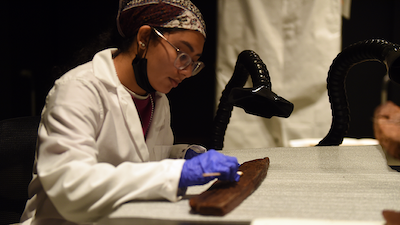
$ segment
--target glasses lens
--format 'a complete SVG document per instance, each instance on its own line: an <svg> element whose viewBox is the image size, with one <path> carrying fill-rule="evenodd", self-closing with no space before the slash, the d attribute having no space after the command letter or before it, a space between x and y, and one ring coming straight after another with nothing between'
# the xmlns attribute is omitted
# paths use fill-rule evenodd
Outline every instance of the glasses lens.
<svg viewBox="0 0 400 225"><path fill-rule="evenodd" d="M180 53L177 57L175 61L175 67L181 70L185 69L192 61L190 56L188 54L184 53Z"/></svg>
<svg viewBox="0 0 400 225"><path fill-rule="evenodd" d="M180 53L177 57L174 64L177 69L183 70L187 68L192 62L192 60L190 56L188 54L184 53ZM204 67L205 66L203 62L199 61L195 62L194 62L192 66L192 76L193 76L200 72Z"/></svg>

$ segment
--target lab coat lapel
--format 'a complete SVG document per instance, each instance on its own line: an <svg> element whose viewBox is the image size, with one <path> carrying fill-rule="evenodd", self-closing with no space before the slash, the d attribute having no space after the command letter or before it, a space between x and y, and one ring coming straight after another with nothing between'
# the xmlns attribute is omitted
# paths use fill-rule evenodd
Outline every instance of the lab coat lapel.
<svg viewBox="0 0 400 225"><path fill-rule="evenodd" d="M131 96L125 89L121 84L117 88L117 93L121 108L122 113L127 124L129 130L131 134L132 140L135 145L137 149L136 149L141 158L143 162L149 161L149 152L145 141L139 116Z"/></svg>
<svg viewBox="0 0 400 225"><path fill-rule="evenodd" d="M108 85L112 87L116 87L121 84L117 75L112 57L112 52L116 50L117 49L106 49L96 54L93 59L93 65L94 75L105 84Z"/></svg>
<svg viewBox="0 0 400 225"><path fill-rule="evenodd" d="M166 110L170 108L165 106L166 102L167 101L162 101L162 95L164 95L157 92L156 91L155 100L155 108L152 123L151 121L150 129L148 133L146 142L149 149L154 150L154 146L158 138L164 138L162 137L158 137L162 127L164 125L165 117L165 116L170 114L164 110Z"/></svg>
<svg viewBox="0 0 400 225"><path fill-rule="evenodd" d="M96 54L93 60L93 68L95 76L99 79L105 84L112 88L116 88L116 92L123 116L129 130L132 141L136 147L136 151L143 162L149 161L149 154L148 149L146 143L144 139L142 128L139 117L131 96L125 89L121 83L117 75L112 57L112 52L117 49L108 49L100 52Z"/></svg>

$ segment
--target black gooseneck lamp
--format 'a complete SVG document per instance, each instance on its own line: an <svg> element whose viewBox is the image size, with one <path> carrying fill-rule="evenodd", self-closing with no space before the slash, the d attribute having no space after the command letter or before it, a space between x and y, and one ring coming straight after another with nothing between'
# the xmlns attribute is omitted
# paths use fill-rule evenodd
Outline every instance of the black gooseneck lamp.
<svg viewBox="0 0 400 225"><path fill-rule="evenodd" d="M349 113L348 104L345 87L345 79L350 69L357 64L369 61L377 61L385 65L390 78L392 80L397 83L400 83L400 46L381 39L370 39L353 44L346 48L334 59L328 72L327 85L328 93L332 111L332 120L331 127L327 135L321 140L317 146L337 146L341 144L348 130L350 118Z"/></svg>
<svg viewBox="0 0 400 225"><path fill-rule="evenodd" d="M241 52L238 56L233 75L227 84L221 96L216 115L214 119L214 124L211 143L207 148L212 149L221 150L223 147L224 135L231 116L232 111L234 106L239 107L244 109L246 113L267 118L274 116L282 117L286 118L290 116L294 107L292 103L272 92L271 87L271 83L268 70L266 66L257 54L251 50L246 50ZM253 88L243 88L249 76L250 74L253 84Z"/></svg>

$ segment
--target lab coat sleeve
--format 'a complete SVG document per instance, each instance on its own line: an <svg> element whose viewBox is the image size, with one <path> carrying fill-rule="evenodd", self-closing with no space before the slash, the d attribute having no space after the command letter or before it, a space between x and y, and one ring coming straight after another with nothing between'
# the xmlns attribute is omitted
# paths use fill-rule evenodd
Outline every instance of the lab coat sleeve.
<svg viewBox="0 0 400 225"><path fill-rule="evenodd" d="M118 206L132 200L147 199L167 199L171 201L177 201L178 184L184 160L174 160L168 159L157 162L125 162L118 165L97 162L96 136L101 128L102 121L104 117L105 110L102 106L102 100L95 86L88 82L76 80L69 80L60 85L55 85L47 100L47 105L43 112L39 133L39 143L37 167L38 176L45 192L60 214L66 219L77 223L92 222L109 213Z"/></svg>
<svg viewBox="0 0 400 225"><path fill-rule="evenodd" d="M171 158L180 159L185 159L186 152L190 149L191 149L197 153L202 154L200 153L204 153L208 150L206 148L200 145L195 145L181 144L177 144L173 146L172 147L170 156Z"/></svg>

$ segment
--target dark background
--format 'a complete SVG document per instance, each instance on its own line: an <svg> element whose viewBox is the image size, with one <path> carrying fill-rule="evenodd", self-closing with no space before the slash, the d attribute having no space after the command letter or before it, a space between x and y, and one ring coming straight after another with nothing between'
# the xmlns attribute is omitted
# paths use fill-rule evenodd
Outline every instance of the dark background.
<svg viewBox="0 0 400 225"><path fill-rule="evenodd" d="M375 109L381 102L381 94L384 74L386 73L385 68L382 64L375 62L366 62L355 66L349 71L346 81L347 86L346 88L348 97L351 121L348 133L348 137L365 138L373 137L373 114ZM393 43L400 44L400 17L399 13L400 7L400 1L394 0L352 0L352 8L350 20L343 19L342 42L342 46L345 47L353 43L367 39L376 38L384 39ZM399 104L400 87L394 83L390 85L389 94L389 99Z"/></svg>
<svg viewBox="0 0 400 225"><path fill-rule="evenodd" d="M113 0L105 1L83 0L57 1L23 1L2 1L0 9L1 25L1 40L2 58L0 68L0 120L9 118L34 115L39 115L44 104L45 98L55 79L64 71L85 61L82 55L87 55L87 51L98 44L98 35L114 27L118 1ZM172 126L175 133L177 142L207 144L211 133L214 108L215 65L217 0L193 0L203 13L207 24L208 36L202 59L207 66L199 75L187 80L168 94L171 102L172 118ZM373 38L382 38L394 43L400 44L400 16L394 12L400 11L400 1L394 0L352 0L351 20L343 19L343 47L362 40ZM380 103L380 97L384 67L376 63L364 63L353 67L347 78L347 89L351 114L349 137L373 137L372 122L373 111ZM393 97L396 101L396 91L400 87L395 87Z"/></svg>

